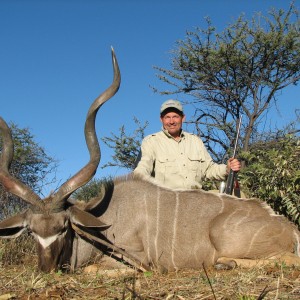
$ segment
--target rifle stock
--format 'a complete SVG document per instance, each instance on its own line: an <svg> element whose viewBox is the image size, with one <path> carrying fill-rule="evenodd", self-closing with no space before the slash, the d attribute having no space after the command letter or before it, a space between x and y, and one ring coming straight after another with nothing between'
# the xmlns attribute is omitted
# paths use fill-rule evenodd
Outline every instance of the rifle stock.
<svg viewBox="0 0 300 300"><path fill-rule="evenodd" d="M227 180L225 189L225 193L228 194L232 195L235 180L237 180L237 173L231 169L230 170ZM242 115L239 119L238 127L237 129L237 133L234 146L233 158L237 157L236 156L236 153L237 149L238 141L240 133L240 129L242 120Z"/></svg>
<svg viewBox="0 0 300 300"><path fill-rule="evenodd" d="M232 195L234 184L236 172L235 172L232 170L230 170L227 180L225 189L225 193L228 194Z"/></svg>

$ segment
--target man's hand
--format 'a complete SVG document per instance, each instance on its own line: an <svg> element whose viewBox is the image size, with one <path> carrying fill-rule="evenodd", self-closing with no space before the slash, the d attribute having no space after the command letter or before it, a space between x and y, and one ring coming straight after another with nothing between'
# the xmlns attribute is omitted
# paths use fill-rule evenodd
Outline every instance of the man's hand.
<svg viewBox="0 0 300 300"><path fill-rule="evenodd" d="M227 163L227 175L228 173L229 175L230 169L236 172L240 171L241 167L241 163L235 158L230 158Z"/></svg>

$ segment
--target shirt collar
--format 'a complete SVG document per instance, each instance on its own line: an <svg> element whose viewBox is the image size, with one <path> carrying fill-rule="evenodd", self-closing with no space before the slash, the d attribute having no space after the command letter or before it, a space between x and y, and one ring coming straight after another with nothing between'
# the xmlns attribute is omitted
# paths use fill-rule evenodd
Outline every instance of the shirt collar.
<svg viewBox="0 0 300 300"><path fill-rule="evenodd" d="M167 137L170 138L174 139L164 127L162 127L162 130ZM183 138L185 136L185 132L182 130L181 129L180 137Z"/></svg>

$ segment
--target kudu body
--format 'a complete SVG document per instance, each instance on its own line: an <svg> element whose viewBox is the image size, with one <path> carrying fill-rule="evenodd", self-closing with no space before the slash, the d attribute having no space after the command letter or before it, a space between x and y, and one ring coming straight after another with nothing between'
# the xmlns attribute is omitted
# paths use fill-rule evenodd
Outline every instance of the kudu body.
<svg viewBox="0 0 300 300"><path fill-rule="evenodd" d="M175 270L185 268L200 268L227 262L225 258L242 259L260 259L289 254L293 259L292 263L300 266L299 253L300 233L294 225L281 216L275 215L269 206L253 199L239 199L228 195L211 193L199 190L189 191L176 191L164 188L151 181L130 176L107 184L102 196L87 203L77 202L73 203L69 198L73 192L92 178L100 162L100 150L95 131L95 119L99 107L116 93L120 84L120 74L117 62L113 51L114 80L111 86L93 102L88 114L85 127L85 134L90 156L90 162L67 182L62 185L58 192L43 201L31 190L9 174L8 169L12 160L13 150L12 140L6 123L0 117L0 129L2 133L3 143L0 165L0 182L10 192L31 204L31 208L22 213L0 222L0 237L13 238L19 235L25 230L29 230L36 239L38 252L40 270L45 271L66 267L74 269L88 262L97 253L97 248L111 255L111 249L117 251L116 257L125 250L125 257L133 258L139 263L147 268L152 266L168 270ZM96 242L90 241L88 236L93 236ZM101 237L107 244L98 243Z"/></svg>

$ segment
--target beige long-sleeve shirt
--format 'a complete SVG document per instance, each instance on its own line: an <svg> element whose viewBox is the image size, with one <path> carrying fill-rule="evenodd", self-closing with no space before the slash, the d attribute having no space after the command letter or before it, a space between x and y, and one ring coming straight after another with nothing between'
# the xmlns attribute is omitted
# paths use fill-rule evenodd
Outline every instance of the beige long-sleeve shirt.
<svg viewBox="0 0 300 300"><path fill-rule="evenodd" d="M209 179L224 180L226 176L226 165L214 163L211 157L207 151L203 143L199 137L190 133L182 131L180 141L175 140L167 131L163 130L159 132L148 136L143 141L141 147L141 156L137 166L134 171L134 174L141 174L145 177L152 176L161 184L172 189L186 189L201 188L203 179Z"/></svg>

